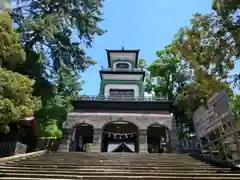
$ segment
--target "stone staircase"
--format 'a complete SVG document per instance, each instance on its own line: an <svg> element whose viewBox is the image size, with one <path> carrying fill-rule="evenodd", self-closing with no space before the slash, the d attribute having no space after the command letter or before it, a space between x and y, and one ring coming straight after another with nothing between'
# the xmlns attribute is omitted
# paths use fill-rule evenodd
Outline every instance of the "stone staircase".
<svg viewBox="0 0 240 180"><path fill-rule="evenodd" d="M38 156L33 156L28 158L9 161L0 164L0 180L4 179L19 180L68 180L73 179L96 180L125 180L129 179L134 180L139 179L150 180L159 179L186 180L190 179L199 180L211 180L216 179L220 180L225 179L227 180L240 179L240 173L238 174L233 172L228 168L217 168L196 160L185 154L152 154L120 153L114 153L110 154L106 153L95 153L59 152L57 153L48 153Z"/></svg>

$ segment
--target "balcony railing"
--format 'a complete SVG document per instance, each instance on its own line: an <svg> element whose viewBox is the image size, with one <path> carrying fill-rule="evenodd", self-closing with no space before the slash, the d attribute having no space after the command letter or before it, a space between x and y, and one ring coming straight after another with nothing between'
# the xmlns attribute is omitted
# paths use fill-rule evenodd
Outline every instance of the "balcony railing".
<svg viewBox="0 0 240 180"><path fill-rule="evenodd" d="M103 68L99 71L108 71L123 72L142 72L145 70L138 68Z"/></svg>
<svg viewBox="0 0 240 180"><path fill-rule="evenodd" d="M111 96L113 97L107 96L95 96L81 95L83 96L79 96L74 99L75 100L86 100L93 101L91 100L107 101L130 101L128 100L133 101L164 101L168 100L164 98L152 97L137 97L121 96Z"/></svg>

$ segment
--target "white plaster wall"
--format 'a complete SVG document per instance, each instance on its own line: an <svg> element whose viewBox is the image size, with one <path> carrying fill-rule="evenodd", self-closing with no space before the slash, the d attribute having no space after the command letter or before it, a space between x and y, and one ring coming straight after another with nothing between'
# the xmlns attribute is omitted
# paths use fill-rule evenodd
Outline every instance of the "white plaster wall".
<svg viewBox="0 0 240 180"><path fill-rule="evenodd" d="M118 61L113 64L113 68L116 68L117 64L121 63L125 63L129 65L129 68L127 69L131 69L132 68L132 64L130 62L122 61Z"/></svg>
<svg viewBox="0 0 240 180"><path fill-rule="evenodd" d="M110 59L113 60L126 60L127 59L128 60L135 61L136 55L136 53L128 53L130 52L126 53L119 53L114 52L110 53Z"/></svg>
<svg viewBox="0 0 240 180"><path fill-rule="evenodd" d="M134 95L135 97L139 97L139 87L138 85L130 84L107 84L104 88L104 96L107 97L108 97L110 93L109 94L110 89L133 89L134 91Z"/></svg>
<svg viewBox="0 0 240 180"><path fill-rule="evenodd" d="M77 124L86 123L92 125L94 128L101 129L108 123L118 121L119 121L119 117L124 118L120 120L130 122L134 124L139 128L137 129L147 130L148 127L152 125L162 125L166 127L170 130L174 129L172 122L173 120L173 115L171 114L148 114L128 113L86 113L70 112L72 113L68 113L67 122L66 120L65 128L71 128L75 126Z"/></svg>
<svg viewBox="0 0 240 180"><path fill-rule="evenodd" d="M102 79L109 80L141 80L142 75L140 74L141 75L137 74L102 74Z"/></svg>

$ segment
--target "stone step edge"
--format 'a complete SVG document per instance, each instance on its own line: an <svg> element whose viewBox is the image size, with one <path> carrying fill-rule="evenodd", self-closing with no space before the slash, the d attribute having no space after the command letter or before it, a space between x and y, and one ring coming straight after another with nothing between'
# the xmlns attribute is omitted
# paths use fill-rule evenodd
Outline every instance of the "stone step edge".
<svg viewBox="0 0 240 180"><path fill-rule="evenodd" d="M51 175L41 175L35 174L30 177L29 178L29 174L20 174L12 173L8 173L4 175L6 176L0 176L3 177L5 180L7 176L12 178L16 177L20 179L21 178L25 178L32 179L30 178L47 179L57 179L59 180L59 176L60 177L68 179L77 179L75 178L82 179L90 179L88 180L98 179L102 180L109 179L113 179L115 180L120 179L118 180L127 179L146 179L144 180L151 179L179 179L177 180L182 179L204 179L208 180L213 179L229 179L227 180L234 179L239 180L239 177L223 176L200 176L196 175L192 176L178 176L177 174L174 176L165 176L167 175L159 176L133 176L129 175L125 176L86 176L71 176L61 175L57 176Z"/></svg>
<svg viewBox="0 0 240 180"><path fill-rule="evenodd" d="M36 165L28 165L10 164L4 164L4 167L19 168L19 167L30 168L37 168L42 169L49 168L64 169L62 168L69 169L77 169L82 168L80 169L92 168L97 169L95 168L99 168L122 169L144 169L142 170L149 169L147 170L154 169L167 169L171 168L172 170L181 169L193 170L206 169L218 170L219 169L230 170L230 168L221 168L212 166L208 167L210 166L202 167L204 166L192 167L186 167L180 166L176 167L168 166L170 167L162 166L163 167L157 166L120 166L122 167L117 166L113 167L114 166L89 166L91 165L85 166L67 166L49 165L40 165L42 164Z"/></svg>
<svg viewBox="0 0 240 180"><path fill-rule="evenodd" d="M36 170L32 170L28 172L28 175L32 175L36 176L37 175L41 176L45 175L54 176L80 176L99 176L97 175L106 176L131 176L135 177L140 176L175 176L175 175L180 177L183 176L191 176L210 177L214 176L219 177L239 177L240 179L240 174L238 173L233 173L223 172L225 173L210 172L204 171L206 172L199 172L195 171L187 172L173 172L169 171L161 172L147 172L149 171L143 172L129 172L125 171L117 172L118 171L112 172L83 172L59 171L50 171ZM6 174L12 174L25 175L27 171L17 170L1 170L0 172L3 176Z"/></svg>
<svg viewBox="0 0 240 180"><path fill-rule="evenodd" d="M184 173L188 173L190 170L197 173L211 172L216 173L216 172L227 173L229 172L229 169L190 169L183 170L173 169L145 169L149 172L153 172L151 171L158 172L169 172ZM58 172L62 173L66 172L70 172L69 169L59 168L26 168L22 167L18 168L10 167L1 167L0 165L0 172L5 172L3 171L8 170L15 171L13 170L24 171L42 171ZM135 173L139 172L143 172L144 169L83 169L80 168L76 169L71 169L71 172L84 172L88 173L95 172L122 172L131 173L131 172Z"/></svg>
<svg viewBox="0 0 240 180"><path fill-rule="evenodd" d="M33 178L17 177L0 177L0 180L72 180L72 178L65 179L53 178L55 179L51 178ZM161 177L161 179L174 180L172 179L181 180L185 180L187 179L192 180L196 180L196 178L192 177L182 177L184 178L180 177L182 178L176 177ZM219 177L198 177L197 180L219 180ZM140 179L142 180L142 177L136 178L129 177L125 177L122 179L118 179L121 180L129 179L134 180L140 180ZM159 177L152 177L144 180L150 180L155 179L159 180ZM223 178L221 179L232 180L236 180L236 178L232 178L226 177L227 178ZM83 178L86 180L92 180L94 179ZM118 180L116 179L114 178L114 180Z"/></svg>
<svg viewBox="0 0 240 180"><path fill-rule="evenodd" d="M40 150L42 151L30 152L32 153L19 154L7 157L0 158L0 163L3 163L16 160L24 159L36 156L39 156L44 154L48 151L44 150Z"/></svg>

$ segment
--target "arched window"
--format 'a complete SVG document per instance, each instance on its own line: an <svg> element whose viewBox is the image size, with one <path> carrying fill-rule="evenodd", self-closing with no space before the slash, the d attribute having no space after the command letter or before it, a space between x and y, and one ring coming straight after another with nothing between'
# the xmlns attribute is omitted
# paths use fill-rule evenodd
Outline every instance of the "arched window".
<svg viewBox="0 0 240 180"><path fill-rule="evenodd" d="M116 66L116 68L123 69L128 69L129 68L129 64L127 63L117 63Z"/></svg>

